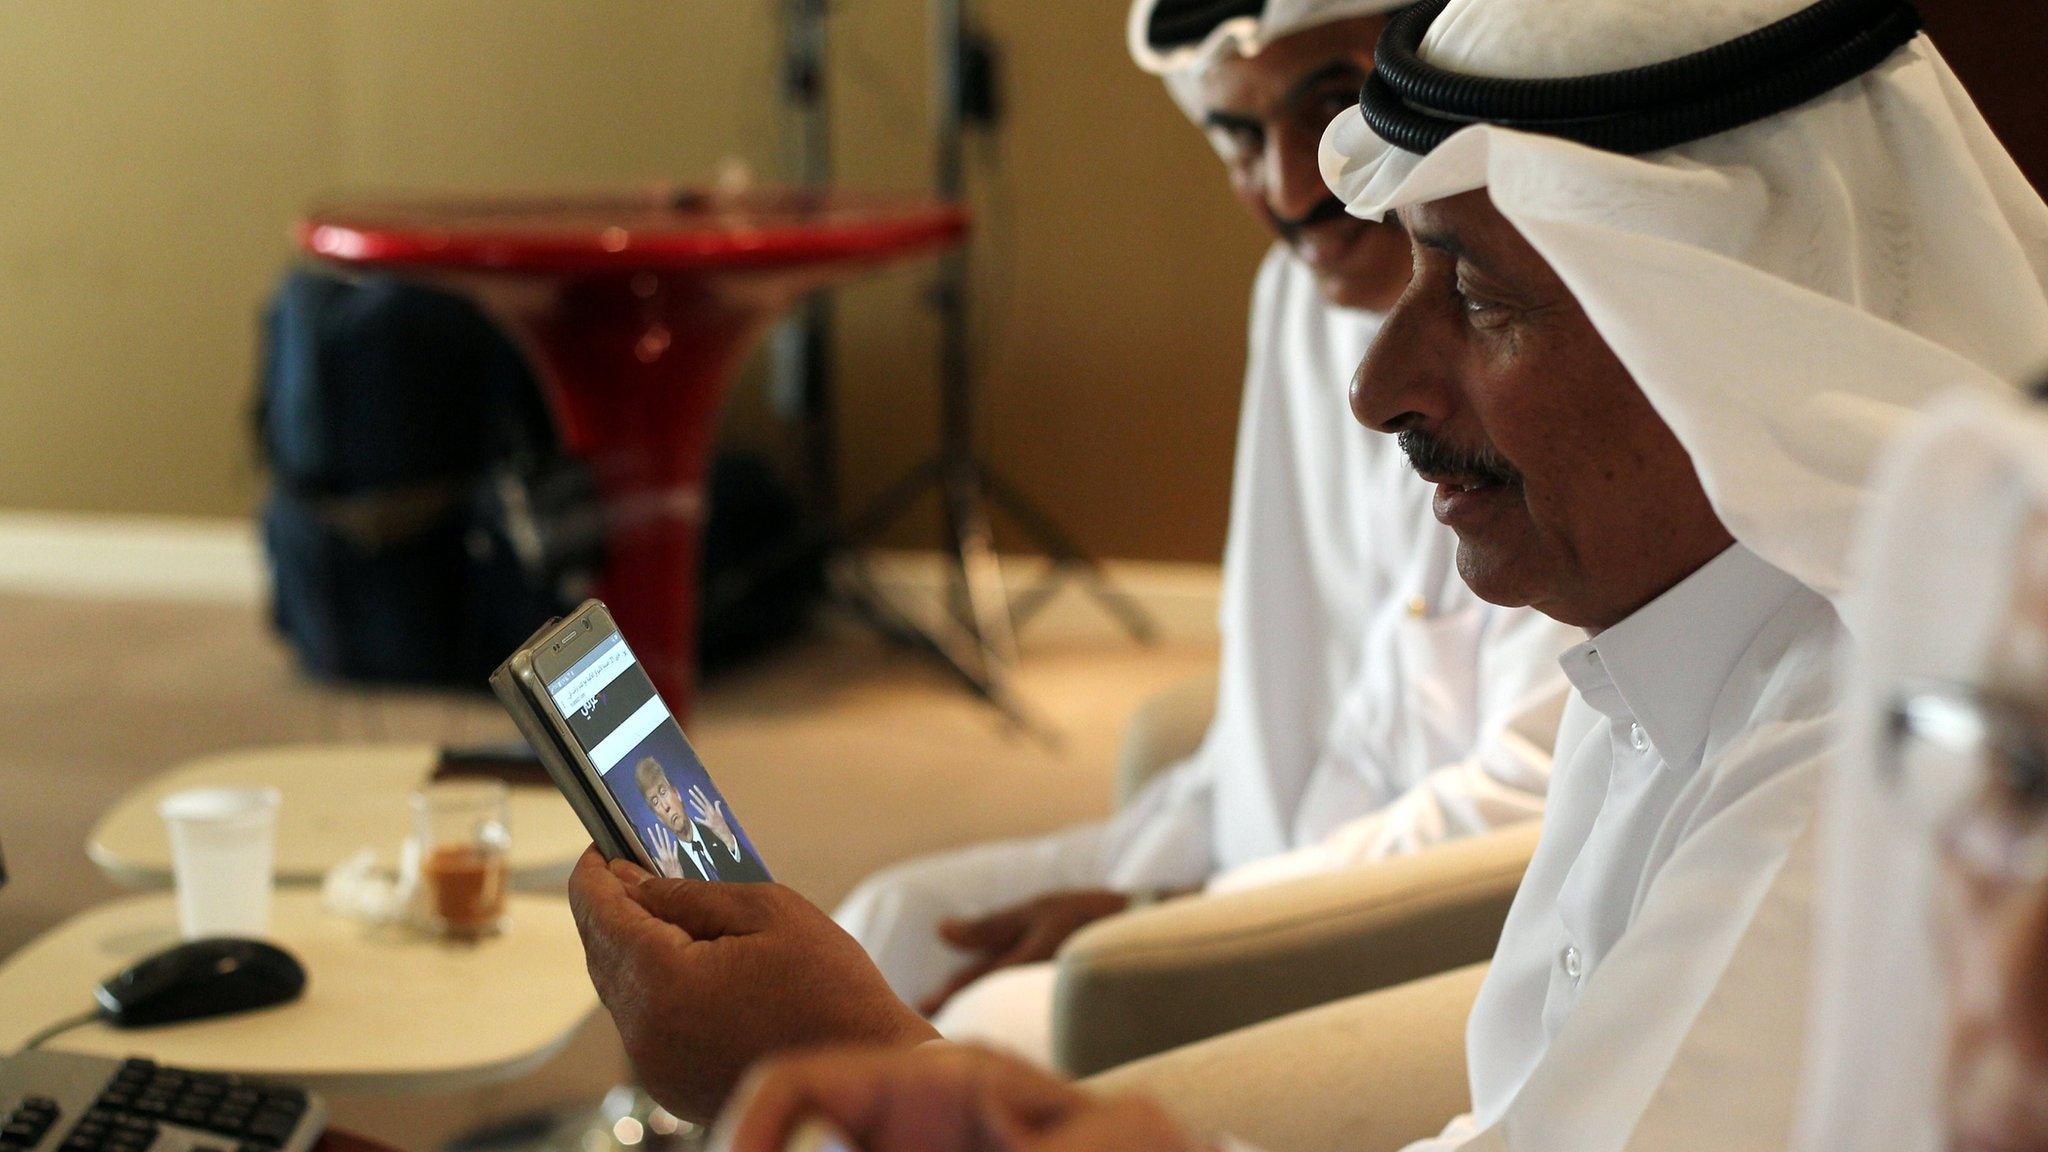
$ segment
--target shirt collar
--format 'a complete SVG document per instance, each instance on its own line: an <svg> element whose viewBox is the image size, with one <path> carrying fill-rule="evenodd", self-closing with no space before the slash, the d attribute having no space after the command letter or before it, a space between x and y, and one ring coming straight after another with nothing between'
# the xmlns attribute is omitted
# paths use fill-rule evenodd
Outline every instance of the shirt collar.
<svg viewBox="0 0 2048 1152"><path fill-rule="evenodd" d="M1763 626L1801 585L1738 543L1631 616L1563 655L1563 670L1588 704L1616 723L1641 725L1664 764L1689 768L1701 754L1716 701L1735 666Z"/></svg>

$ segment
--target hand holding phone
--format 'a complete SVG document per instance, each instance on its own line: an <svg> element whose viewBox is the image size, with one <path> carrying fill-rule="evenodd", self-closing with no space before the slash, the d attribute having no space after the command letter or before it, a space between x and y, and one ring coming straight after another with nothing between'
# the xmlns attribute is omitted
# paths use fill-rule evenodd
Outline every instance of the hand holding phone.
<svg viewBox="0 0 2048 1152"><path fill-rule="evenodd" d="M608 859L628 859L659 876L714 881L766 882L772 878L603 604L593 600L536 633L491 676L492 688L534 748L549 774Z"/></svg>

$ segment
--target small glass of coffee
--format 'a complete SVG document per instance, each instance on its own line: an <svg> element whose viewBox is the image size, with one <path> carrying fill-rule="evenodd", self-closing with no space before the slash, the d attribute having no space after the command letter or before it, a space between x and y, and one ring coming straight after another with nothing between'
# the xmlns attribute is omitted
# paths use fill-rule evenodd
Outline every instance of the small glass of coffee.
<svg viewBox="0 0 2048 1152"><path fill-rule="evenodd" d="M412 794L412 802L420 851L420 917L427 928L451 939L474 940L500 931L505 917L509 840L506 785L496 781L461 781L431 784Z"/></svg>

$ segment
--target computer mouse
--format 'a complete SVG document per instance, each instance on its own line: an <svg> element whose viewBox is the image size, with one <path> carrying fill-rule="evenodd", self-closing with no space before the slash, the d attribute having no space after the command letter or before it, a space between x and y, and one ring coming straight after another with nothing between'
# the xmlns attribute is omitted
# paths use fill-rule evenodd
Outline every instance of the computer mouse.
<svg viewBox="0 0 2048 1152"><path fill-rule="evenodd" d="M137 1027L200 1019L252 1010L287 1002L301 995L307 982L303 966L281 948L258 940L221 937L188 942L156 954L107 979L94 992L108 1023L118 1027Z"/></svg>

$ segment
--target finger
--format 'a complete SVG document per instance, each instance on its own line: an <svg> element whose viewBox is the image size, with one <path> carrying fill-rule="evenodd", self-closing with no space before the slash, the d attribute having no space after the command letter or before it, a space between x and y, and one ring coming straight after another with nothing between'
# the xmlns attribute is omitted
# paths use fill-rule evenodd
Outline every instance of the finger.
<svg viewBox="0 0 2048 1152"><path fill-rule="evenodd" d="M1086 1104L1055 1120L1033 1138L1017 1142L1012 1146L1028 1146L1031 1152L1091 1152L1107 1148L1145 1149L1149 1152L1194 1152L1202 1146L1158 1104L1142 1097L1124 1096Z"/></svg>
<svg viewBox="0 0 2048 1152"><path fill-rule="evenodd" d="M802 1122L818 1118L835 1125L867 1152L934 1149L955 1152L983 1146L989 1133L988 1117L1003 1115L1012 1129L1039 1130L1087 1100L1078 1090L1021 1063L978 1049L948 1045L904 1051L838 1050L767 1062L739 1091L714 1135L713 1147L728 1152L778 1152Z"/></svg>
<svg viewBox="0 0 2048 1152"><path fill-rule="evenodd" d="M780 907L783 898L775 885L718 884L691 880L653 879L632 890L629 895L646 913L681 929L693 939L703 940L754 934L764 930L786 914Z"/></svg>
<svg viewBox="0 0 2048 1152"><path fill-rule="evenodd" d="M1004 950L1014 945L1030 925L1030 914L1028 908L1018 907L976 919L953 918L941 921L938 927L940 938L957 948L979 951L993 951Z"/></svg>
<svg viewBox="0 0 2048 1152"><path fill-rule="evenodd" d="M675 931L657 919L631 897L632 888L604 860L594 848L579 860L568 883L572 915L585 951L586 965L602 993L616 970L632 967L629 956L667 933L672 938Z"/></svg>
<svg viewBox="0 0 2048 1152"><path fill-rule="evenodd" d="M1054 959L1069 934L1059 930L1038 926L1025 933L1013 948L1002 957L1003 967L1044 962Z"/></svg>

